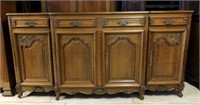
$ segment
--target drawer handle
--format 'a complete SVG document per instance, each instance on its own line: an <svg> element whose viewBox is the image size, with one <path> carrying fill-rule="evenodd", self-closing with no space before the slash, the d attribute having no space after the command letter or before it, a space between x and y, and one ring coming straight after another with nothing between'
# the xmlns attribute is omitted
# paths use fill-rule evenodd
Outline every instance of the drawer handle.
<svg viewBox="0 0 200 105"><path fill-rule="evenodd" d="M73 21L69 23L71 24L70 25L73 27L79 27L80 23L79 21Z"/></svg>
<svg viewBox="0 0 200 105"><path fill-rule="evenodd" d="M162 22L166 25L170 25L174 23L175 22L171 19L166 19Z"/></svg>
<svg viewBox="0 0 200 105"><path fill-rule="evenodd" d="M33 21L29 21L24 24L28 25L28 27L33 27L38 23L36 23Z"/></svg>
<svg viewBox="0 0 200 105"><path fill-rule="evenodd" d="M118 24L118 25L123 26L127 26L129 22L127 21L129 20L123 19L119 21Z"/></svg>

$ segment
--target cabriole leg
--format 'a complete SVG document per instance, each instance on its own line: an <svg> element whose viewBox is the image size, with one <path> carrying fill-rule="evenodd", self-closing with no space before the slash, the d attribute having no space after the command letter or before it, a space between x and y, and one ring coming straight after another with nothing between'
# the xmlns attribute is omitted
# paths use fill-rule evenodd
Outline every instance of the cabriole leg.
<svg viewBox="0 0 200 105"><path fill-rule="evenodd" d="M16 86L16 89L18 93L18 98L21 98L23 94L23 92L21 87L18 83Z"/></svg>
<svg viewBox="0 0 200 105"><path fill-rule="evenodd" d="M143 100L144 98L145 86L143 84L140 88L139 97L140 100Z"/></svg>
<svg viewBox="0 0 200 105"><path fill-rule="evenodd" d="M54 89L56 96L56 100L59 100L60 96L60 89L57 87L54 88Z"/></svg>
<svg viewBox="0 0 200 105"><path fill-rule="evenodd" d="M182 92L184 88L184 86L183 82L182 82L177 90L177 94L180 98L181 97L183 96Z"/></svg>

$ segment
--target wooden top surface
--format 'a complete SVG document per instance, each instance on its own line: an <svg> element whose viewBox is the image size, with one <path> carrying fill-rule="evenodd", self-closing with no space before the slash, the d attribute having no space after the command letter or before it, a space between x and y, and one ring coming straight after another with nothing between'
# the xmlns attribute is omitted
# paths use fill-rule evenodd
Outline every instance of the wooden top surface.
<svg viewBox="0 0 200 105"><path fill-rule="evenodd" d="M177 10L175 11L130 11L114 12L68 12L70 13L62 12L50 12L46 13L48 12L44 13L8 13L5 15L10 15L8 16L15 15L71 15L69 14L77 15L75 14L79 15L81 14L84 15L99 15L114 14L141 14L156 13L154 14L159 13L191 13L194 11L190 10Z"/></svg>

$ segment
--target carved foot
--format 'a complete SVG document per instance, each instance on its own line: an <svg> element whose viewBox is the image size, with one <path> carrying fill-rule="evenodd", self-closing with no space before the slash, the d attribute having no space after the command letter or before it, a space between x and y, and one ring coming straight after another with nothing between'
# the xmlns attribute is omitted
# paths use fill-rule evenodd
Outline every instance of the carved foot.
<svg viewBox="0 0 200 105"><path fill-rule="evenodd" d="M181 97L183 96L182 91L178 90L177 93L178 96Z"/></svg>
<svg viewBox="0 0 200 105"><path fill-rule="evenodd" d="M58 101L60 97L61 96L56 94L56 100Z"/></svg>
<svg viewBox="0 0 200 105"><path fill-rule="evenodd" d="M54 89L56 96L56 100L59 100L60 96L60 89L57 87L54 88Z"/></svg>
<svg viewBox="0 0 200 105"><path fill-rule="evenodd" d="M17 83L16 88L16 89L18 93L18 98L21 98L23 94L23 92L21 86L20 87L19 83Z"/></svg>
<svg viewBox="0 0 200 105"><path fill-rule="evenodd" d="M21 91L19 92L18 93L18 98L21 98L23 94L23 92Z"/></svg>
<svg viewBox="0 0 200 105"><path fill-rule="evenodd" d="M12 96L12 92L11 92L10 88L8 89L3 88L3 96Z"/></svg>
<svg viewBox="0 0 200 105"><path fill-rule="evenodd" d="M142 100L144 99L144 92L140 92L139 95L139 99Z"/></svg>
<svg viewBox="0 0 200 105"><path fill-rule="evenodd" d="M143 84L140 88L139 97L140 100L143 100L144 98L145 86Z"/></svg>
<svg viewBox="0 0 200 105"><path fill-rule="evenodd" d="M180 98L181 97L183 96L182 92L184 88L184 84L182 82L177 90L177 94Z"/></svg>

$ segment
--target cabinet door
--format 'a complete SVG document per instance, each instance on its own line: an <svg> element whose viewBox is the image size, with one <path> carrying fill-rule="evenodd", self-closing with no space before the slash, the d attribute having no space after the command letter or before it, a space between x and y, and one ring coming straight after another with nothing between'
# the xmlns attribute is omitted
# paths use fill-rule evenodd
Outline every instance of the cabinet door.
<svg viewBox="0 0 200 105"><path fill-rule="evenodd" d="M35 86L52 86L52 74L51 59L50 40L50 36L48 30L47 32L43 32L41 33L33 30L31 31L29 30L30 33L25 33L29 31L26 30L22 31L19 30L19 33L14 33L13 37L14 39L14 49L17 55L15 55L16 59L17 73L18 82L20 81L22 86L28 86L26 85Z"/></svg>
<svg viewBox="0 0 200 105"><path fill-rule="evenodd" d="M73 32L65 32L61 33L57 32L56 35L56 51L57 51L56 55L57 59L57 72L58 84L60 88L68 88L74 89L75 87L80 88L85 87L90 88L94 88L95 86L96 81L95 76L96 76L95 65L95 33L91 32L82 32L84 31L78 32Z"/></svg>
<svg viewBox="0 0 200 105"><path fill-rule="evenodd" d="M186 30L182 29L172 30L160 29L162 30L153 30L153 29L149 31L149 39L148 66L147 73L148 71L147 80L147 81L149 85L152 84L176 84L180 83L182 79L183 69L183 61L185 45L186 37Z"/></svg>
<svg viewBox="0 0 200 105"><path fill-rule="evenodd" d="M118 87L122 87L126 89L125 87L139 87L142 83L142 73L144 73L143 68L143 50L143 44L144 34L143 30L135 31L128 31L124 30L126 31L116 32L104 32L103 37L103 63L104 69L103 78L105 79L103 85L107 88Z"/></svg>

